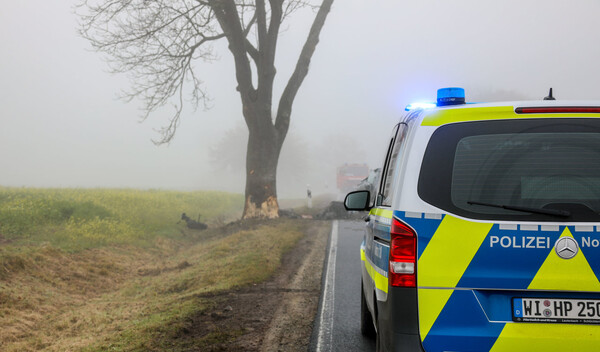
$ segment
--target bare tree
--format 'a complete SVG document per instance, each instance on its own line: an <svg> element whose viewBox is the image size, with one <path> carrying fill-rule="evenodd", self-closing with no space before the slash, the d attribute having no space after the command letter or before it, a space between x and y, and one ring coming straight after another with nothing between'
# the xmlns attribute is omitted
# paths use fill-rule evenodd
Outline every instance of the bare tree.
<svg viewBox="0 0 600 352"><path fill-rule="evenodd" d="M244 218L277 218L279 210L276 187L276 172L281 148L289 127L293 102L306 74L333 0L317 0L320 4L305 0L83 0L77 7L81 19L80 32L96 50L106 53L112 71L131 74L132 89L124 94L126 99L140 98L145 108L144 118L157 109L171 102L175 107L175 112L167 126L161 130L161 139L154 143L168 143L175 135L184 103L185 88L188 83L192 88L191 98L193 106L206 105L207 94L192 65L198 60L211 61L216 58L211 44L225 37L234 60L237 85L243 108L242 114L248 127L249 135L246 159L246 178ZM276 71L274 62L281 25L286 18L297 10L306 7L313 7L317 12L295 67L281 95L276 110L273 114L273 88Z"/></svg>

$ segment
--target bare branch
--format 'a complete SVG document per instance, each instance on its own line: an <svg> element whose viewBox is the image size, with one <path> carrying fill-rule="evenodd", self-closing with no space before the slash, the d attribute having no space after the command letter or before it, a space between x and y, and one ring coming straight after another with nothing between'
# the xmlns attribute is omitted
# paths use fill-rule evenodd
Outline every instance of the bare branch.
<svg viewBox="0 0 600 352"><path fill-rule="evenodd" d="M126 73L132 85L121 95L127 102L138 98L143 104L143 120L156 110L170 104L176 109L165 127L160 130L162 138L156 143L168 143L174 137L185 104L188 100L194 108L201 106L208 109L210 100L202 81L192 67L195 61L211 62L217 58L213 51L212 43L223 38L227 39L236 64L236 77L243 104L249 104L260 97L261 101L269 101L260 109L270 111L272 88L275 73L274 60L281 23L291 14L302 7L310 7L321 12L323 7L314 6L312 2L320 0L90 0L79 0L76 10L79 16L79 29L82 36L89 40L94 49L103 53L112 73ZM278 115L286 111L284 101L292 102L304 76L303 67L308 68L306 46L281 100ZM255 65L259 79L258 89L253 86L250 58ZM324 0L325 4L333 0Z"/></svg>
<svg viewBox="0 0 600 352"><path fill-rule="evenodd" d="M279 104L275 123L275 127L279 133L282 144L289 127L292 106L296 95L304 79L308 73L310 62L313 54L319 41L319 36L331 7L333 0L323 0L323 1L318 11L300 55L294 71L287 84L282 94Z"/></svg>
<svg viewBox="0 0 600 352"><path fill-rule="evenodd" d="M127 101L137 98L143 102L143 120L151 113L171 102L176 110L166 127L160 130L162 137L157 143L167 143L172 139L178 124L187 95L194 107L201 105L206 108L209 100L201 80L197 77L192 68L192 62L199 59L208 63L216 59L210 43L225 37L216 20L213 9L206 2L189 0L174 1L121 0L99 1L85 0L76 7L80 17L80 32L83 37L89 40L93 48L104 53L112 73L127 73L132 84L129 90L123 92L122 97Z"/></svg>
<svg viewBox="0 0 600 352"><path fill-rule="evenodd" d="M267 44L267 16L265 4L264 0L256 0L257 25L258 35L259 50L261 50L263 45Z"/></svg>
<svg viewBox="0 0 600 352"><path fill-rule="evenodd" d="M246 41L245 30L241 25L241 17L236 4L233 0L208 0L212 8L218 21L226 36L229 43L229 49L233 56L236 69L236 77L238 84L237 89L240 93L243 105L249 104L254 100L255 91L252 81L252 72L246 48ZM246 114L244 118L249 118Z"/></svg>
<svg viewBox="0 0 600 352"><path fill-rule="evenodd" d="M245 28L243 32L245 33L243 34L246 39L245 44L246 50L255 63L256 64L258 64L259 57L258 54L259 54L257 49L248 39L248 35L256 22L257 18L257 16L256 11L248 24Z"/></svg>

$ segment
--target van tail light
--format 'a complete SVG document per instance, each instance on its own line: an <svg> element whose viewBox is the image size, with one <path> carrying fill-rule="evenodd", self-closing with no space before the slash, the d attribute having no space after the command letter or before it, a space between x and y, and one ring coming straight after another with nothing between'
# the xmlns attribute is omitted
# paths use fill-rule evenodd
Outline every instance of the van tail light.
<svg viewBox="0 0 600 352"><path fill-rule="evenodd" d="M404 287L416 287L416 233L407 225L395 218L392 219L389 264L389 282L391 286Z"/></svg>

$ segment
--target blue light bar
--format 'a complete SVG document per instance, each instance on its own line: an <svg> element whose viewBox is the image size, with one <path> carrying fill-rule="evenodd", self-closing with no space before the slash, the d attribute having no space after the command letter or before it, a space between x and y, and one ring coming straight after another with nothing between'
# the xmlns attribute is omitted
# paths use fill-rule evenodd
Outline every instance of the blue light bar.
<svg viewBox="0 0 600 352"><path fill-rule="evenodd" d="M420 109L426 109L435 108L437 104L433 103L413 103L406 106L405 111L410 111Z"/></svg>
<svg viewBox="0 0 600 352"><path fill-rule="evenodd" d="M443 106L454 105L465 104L465 93L463 88L455 87L450 87L448 88L444 88L438 89L437 94L437 106Z"/></svg>

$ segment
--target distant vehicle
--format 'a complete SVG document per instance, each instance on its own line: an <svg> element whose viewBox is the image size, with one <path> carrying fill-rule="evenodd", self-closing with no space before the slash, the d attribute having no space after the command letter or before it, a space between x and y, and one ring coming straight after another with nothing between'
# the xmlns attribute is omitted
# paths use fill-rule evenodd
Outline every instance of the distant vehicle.
<svg viewBox="0 0 600 352"><path fill-rule="evenodd" d="M355 188L361 181L369 176L369 168L367 164L344 164L344 165L337 167L337 188L344 194L349 192L355 189Z"/></svg>
<svg viewBox="0 0 600 352"><path fill-rule="evenodd" d="M344 204L348 211L369 210L363 243L360 248L361 268L361 330L364 335L376 337L376 351L440 352L445 351L599 351L600 340L600 101L582 102L554 101L551 93L544 101L476 104L464 104L464 89L451 88L438 90L438 103L408 111L394 127L376 191L360 190L348 194Z"/></svg>

